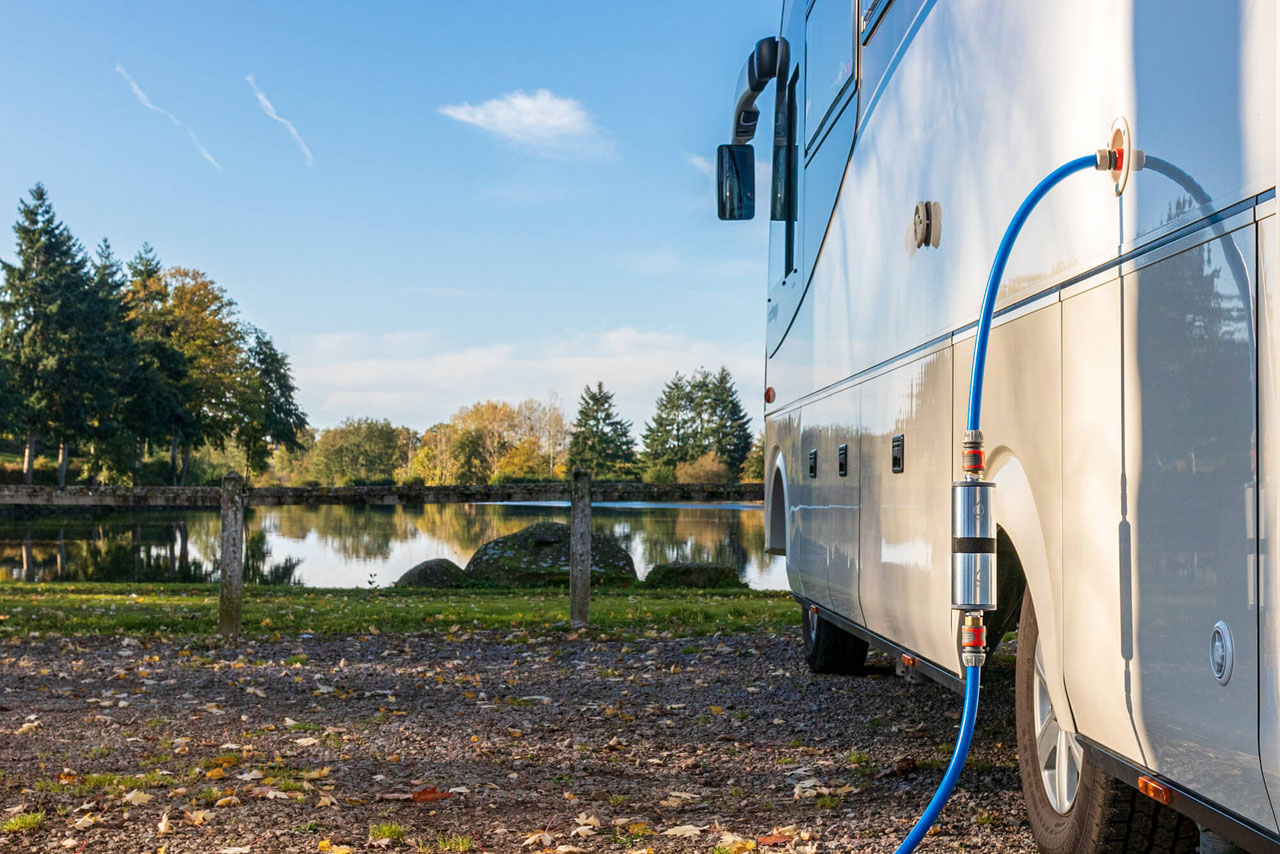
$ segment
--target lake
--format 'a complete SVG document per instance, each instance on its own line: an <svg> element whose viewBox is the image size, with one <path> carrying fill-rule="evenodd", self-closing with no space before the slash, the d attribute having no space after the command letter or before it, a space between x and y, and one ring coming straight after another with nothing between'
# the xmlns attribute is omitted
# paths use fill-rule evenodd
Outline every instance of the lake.
<svg viewBox="0 0 1280 854"><path fill-rule="evenodd" d="M463 567L481 544L541 521L568 522L568 502L528 502L379 507L272 507L251 509L246 520L246 582L353 588L390 585L404 572L423 560L446 557ZM28 520L0 520L0 577L14 581L204 581L215 579L220 522L217 510L184 510L49 516ZM787 589L784 559L764 553L763 509L759 504L684 504L604 503L592 505L592 530L615 537L630 552L641 577L656 563L675 561L715 562L739 567L746 582L755 589Z"/></svg>

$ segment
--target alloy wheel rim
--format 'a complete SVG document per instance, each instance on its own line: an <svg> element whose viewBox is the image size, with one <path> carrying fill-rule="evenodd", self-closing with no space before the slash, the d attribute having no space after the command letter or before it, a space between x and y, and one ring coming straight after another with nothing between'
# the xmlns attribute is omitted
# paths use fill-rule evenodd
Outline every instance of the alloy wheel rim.
<svg viewBox="0 0 1280 854"><path fill-rule="evenodd" d="M1044 664L1042 644L1037 640L1035 655L1035 689L1033 701L1037 759L1043 786L1051 807L1059 814L1067 814L1073 806L1078 792L1080 775L1083 759L1083 748L1076 735L1062 728L1052 706Z"/></svg>

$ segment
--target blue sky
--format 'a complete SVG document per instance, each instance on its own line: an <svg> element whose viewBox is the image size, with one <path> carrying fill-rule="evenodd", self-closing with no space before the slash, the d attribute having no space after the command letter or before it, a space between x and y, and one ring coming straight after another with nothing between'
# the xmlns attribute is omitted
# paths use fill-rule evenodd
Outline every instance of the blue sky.
<svg viewBox="0 0 1280 854"><path fill-rule="evenodd" d="M330 426L348 415L373 415L423 428L476 399L559 396L570 412L583 383L602 379L639 429L661 384L674 370L728 364L753 415L760 411L767 223L718 223L710 171L716 144L726 141L735 78L754 41L777 30L779 0L646 3L7 4L0 95L0 201L11 223L20 195L43 180L62 219L90 246L106 235L124 257L149 240L165 263L204 269L238 301L245 318L267 330L292 355L305 407L315 425ZM0 256L12 258L12 241L5 233Z"/></svg>

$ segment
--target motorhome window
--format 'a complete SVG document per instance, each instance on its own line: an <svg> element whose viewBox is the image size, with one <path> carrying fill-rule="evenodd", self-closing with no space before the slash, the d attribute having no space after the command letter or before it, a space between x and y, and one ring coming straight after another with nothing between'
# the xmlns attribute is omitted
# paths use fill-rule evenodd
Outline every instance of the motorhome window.
<svg viewBox="0 0 1280 854"><path fill-rule="evenodd" d="M787 86L788 133L787 138L787 179L786 208L785 275L789 275L798 268L795 249L796 239L797 199L797 177L800 171L798 133L798 124L799 102L798 98L799 78L799 71L795 70Z"/></svg>
<svg viewBox="0 0 1280 854"><path fill-rule="evenodd" d="M874 33L881 19L893 0L868 0L860 25L862 36L862 43L866 44Z"/></svg>
<svg viewBox="0 0 1280 854"><path fill-rule="evenodd" d="M816 0L807 15L805 33L805 88L804 125L807 142L811 142L823 125L823 121L854 78L854 52L856 9L857 0Z"/></svg>

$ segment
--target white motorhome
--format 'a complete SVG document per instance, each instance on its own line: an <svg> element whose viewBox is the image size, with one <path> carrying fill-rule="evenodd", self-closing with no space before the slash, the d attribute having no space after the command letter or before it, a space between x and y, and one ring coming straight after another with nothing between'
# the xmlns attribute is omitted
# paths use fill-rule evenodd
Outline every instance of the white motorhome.
<svg viewBox="0 0 1280 854"><path fill-rule="evenodd" d="M998 293L986 372L986 477L995 483L999 608L987 617L993 640L1017 628L1018 752L1029 819L1041 850L1059 852L1195 852L1203 827L1250 851L1280 851L1280 537L1280 320L1276 212L1277 13L1275 0L1079 0L1070 3L966 0L785 0L778 32L759 42L740 78L731 145L720 150L722 219L750 218L754 207L750 147L758 110L772 106L771 189L759 196L771 219L766 344L766 547L786 557L790 585L803 610L807 659L817 672L856 672L871 643L900 653L906 667L959 684L958 615L951 607L951 482L957 479L978 308L997 243L1026 193L1059 165L1122 139L1146 156L1125 183L1093 171L1066 179L1042 200L1016 242Z"/></svg>

